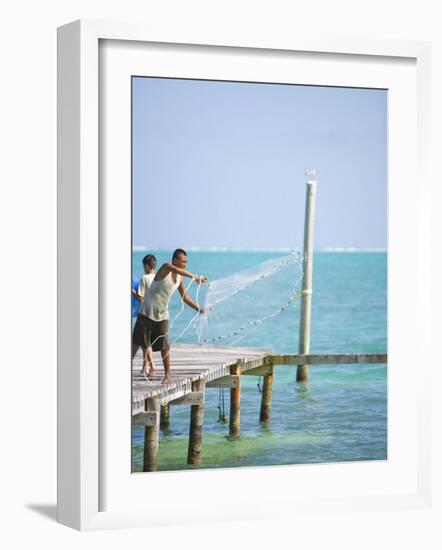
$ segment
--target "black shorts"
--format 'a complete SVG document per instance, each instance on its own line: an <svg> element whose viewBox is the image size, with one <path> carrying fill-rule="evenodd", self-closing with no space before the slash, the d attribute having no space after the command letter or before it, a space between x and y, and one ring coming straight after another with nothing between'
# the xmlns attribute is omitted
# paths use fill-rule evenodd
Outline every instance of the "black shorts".
<svg viewBox="0 0 442 550"><path fill-rule="evenodd" d="M151 346L154 351L168 350L170 346L168 340L168 320L158 321L154 321L143 315L139 314L136 321L133 333L133 344L140 346L144 350Z"/></svg>

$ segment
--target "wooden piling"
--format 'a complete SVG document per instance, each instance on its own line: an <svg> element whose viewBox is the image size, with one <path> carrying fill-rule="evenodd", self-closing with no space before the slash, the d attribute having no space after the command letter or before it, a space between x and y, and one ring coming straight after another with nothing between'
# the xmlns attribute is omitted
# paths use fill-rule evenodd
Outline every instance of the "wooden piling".
<svg viewBox="0 0 442 550"><path fill-rule="evenodd" d="M304 244L303 277L302 283L301 306L301 313L299 339L299 354L308 354L310 347L311 304L312 302L313 256L314 230L316 189L316 180L308 180L306 188L306 206L305 211ZM305 364L298 365L296 378L297 382L305 382L308 378L308 366ZM313 170L309 175L315 175Z"/></svg>
<svg viewBox="0 0 442 550"><path fill-rule="evenodd" d="M188 455L187 464L201 464L202 438L204 415L204 402L201 404L191 406L190 421ZM192 392L203 392L205 388L205 380L199 379L192 383Z"/></svg>
<svg viewBox="0 0 442 550"><path fill-rule="evenodd" d="M163 405L162 407L161 405L160 422L160 429L165 430L169 429L169 413L170 413L169 409L169 405Z"/></svg>
<svg viewBox="0 0 442 550"><path fill-rule="evenodd" d="M158 400L154 399L146 399L145 404L145 410L147 411L156 413L154 416L154 422L150 425L145 425L144 448L143 472L149 472L156 471L158 462L159 432L159 413L160 405Z"/></svg>
<svg viewBox="0 0 442 550"><path fill-rule="evenodd" d="M266 374L264 377L262 393L261 401L260 416L260 422L268 422L270 419L271 406L272 398L273 374L273 367L271 367L272 371L271 374Z"/></svg>
<svg viewBox="0 0 442 550"><path fill-rule="evenodd" d="M241 367L239 363L231 366L230 369L230 374L238 377L238 382L236 386L230 389L230 407L229 430L229 434L228 439L233 440L238 439L240 435L240 404L241 386L240 379Z"/></svg>

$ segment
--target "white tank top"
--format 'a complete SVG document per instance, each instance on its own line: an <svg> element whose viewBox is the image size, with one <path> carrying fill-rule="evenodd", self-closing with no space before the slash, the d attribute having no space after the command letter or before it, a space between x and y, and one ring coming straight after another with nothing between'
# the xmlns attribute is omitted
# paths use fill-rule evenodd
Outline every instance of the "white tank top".
<svg viewBox="0 0 442 550"><path fill-rule="evenodd" d="M153 280L148 290L140 307L139 312L141 315L145 316L154 321L161 321L169 319L168 304L171 296L178 287L183 277L177 274L177 282L174 284L172 277L172 272L169 272L162 280L158 281Z"/></svg>

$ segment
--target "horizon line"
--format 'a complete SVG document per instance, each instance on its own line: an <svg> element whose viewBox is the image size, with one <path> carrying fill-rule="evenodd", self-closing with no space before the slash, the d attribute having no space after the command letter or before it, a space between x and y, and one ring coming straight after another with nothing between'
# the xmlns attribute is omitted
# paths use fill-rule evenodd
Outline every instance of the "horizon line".
<svg viewBox="0 0 442 550"><path fill-rule="evenodd" d="M185 249L191 252L289 252L293 250L301 250L296 248L284 247L228 247L190 246ZM372 252L374 253L387 252L387 248L381 247L338 247L324 247L314 248L314 252L332 252L336 253L355 252ZM154 246L150 247L146 246L137 245L132 247L132 252L139 252L160 251L169 252L174 250L174 247Z"/></svg>

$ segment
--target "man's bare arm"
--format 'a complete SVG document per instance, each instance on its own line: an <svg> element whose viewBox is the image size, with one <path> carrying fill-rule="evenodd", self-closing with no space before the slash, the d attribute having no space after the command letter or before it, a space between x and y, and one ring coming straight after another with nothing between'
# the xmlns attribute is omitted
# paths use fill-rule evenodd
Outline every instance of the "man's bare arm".
<svg viewBox="0 0 442 550"><path fill-rule="evenodd" d="M160 272L164 267L167 271L164 276L169 272L173 272L182 276L194 279L198 284L206 283L209 280L204 276L200 276L193 273L180 268L174 265L173 263L167 262L161 267Z"/></svg>
<svg viewBox="0 0 442 550"><path fill-rule="evenodd" d="M184 282L183 284L182 280L178 288L178 289L182 297L184 303L196 311L200 313L204 313L205 312L203 307L198 306L190 297L187 293L185 289Z"/></svg>

